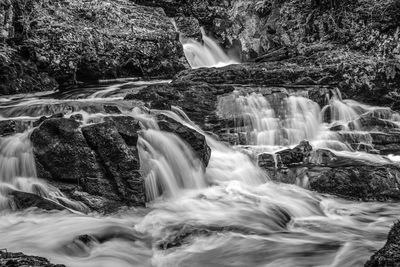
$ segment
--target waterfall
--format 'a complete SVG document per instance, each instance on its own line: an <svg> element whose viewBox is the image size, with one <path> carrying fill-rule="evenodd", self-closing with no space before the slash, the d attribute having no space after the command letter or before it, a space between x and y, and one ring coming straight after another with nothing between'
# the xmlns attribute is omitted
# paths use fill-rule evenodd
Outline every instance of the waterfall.
<svg viewBox="0 0 400 267"><path fill-rule="evenodd" d="M29 132L0 138L0 208L2 215L0 222L0 247L48 258L52 262L77 267L116 266L288 266L362 266L374 250L383 246L389 228L400 215L397 203L362 202L350 201L306 190L298 186L271 181L266 173L255 164L252 151L263 151L267 145L274 151L292 146L307 138L315 149L321 147L335 150L336 155L377 162L386 163L382 156L358 152L349 145L353 143L372 144L371 136L366 132L349 128L335 132L329 129L337 123L346 124L365 114L373 113L385 120L400 122L400 116L382 108L371 107L349 100L343 100L338 94L327 100L328 105L321 110L317 103L303 96L285 94L269 95L236 91L232 94L221 96L218 106L218 114L227 120L230 133L240 133L246 137L247 146L229 146L215 139L203 131L178 107L172 107L170 111L149 110L145 108L123 106L123 114L111 115L96 109L88 109L84 112L77 107L71 114L83 113L83 125L102 122L106 116L132 116L142 124L137 146L148 199L147 208L125 209L116 214L76 214L64 212L45 213L34 211L11 212L2 210L13 205L7 201L8 191L19 190L34 193L55 201L63 195L37 177ZM155 114L166 115L204 135L211 150L210 162L205 170L191 147L175 134L160 131ZM44 99L9 101L4 110L10 110L17 105L21 114L32 112L35 116L46 115L51 111L36 106L61 101L61 99ZM96 93L91 92L84 97L93 97L102 105L107 103L106 99L117 96L125 88L115 86ZM93 99L80 99L81 106L94 104ZM324 112L333 114L328 122L323 120ZM7 120L13 112L0 114ZM394 154L391 159L400 160Z"/></svg>
<svg viewBox="0 0 400 267"><path fill-rule="evenodd" d="M206 67L222 67L233 64L239 64L235 59L230 58L214 40L206 35L204 29L201 29L202 35L202 42L200 42L190 38L180 38L183 45L185 55L188 62L193 69L197 68Z"/></svg>
<svg viewBox="0 0 400 267"><path fill-rule="evenodd" d="M317 136L320 131L321 126L320 111L318 104L304 97L294 96L287 97L282 101L278 100L279 114L277 108L274 108L272 103L269 102L267 98L258 93L253 93L245 95L235 93L230 96L220 99L218 107L218 112L224 117L232 118L235 123L236 132L243 132L247 134L247 143L253 145L276 146L284 146L297 144L302 140L306 139L310 140Z"/></svg>
<svg viewBox="0 0 400 267"><path fill-rule="evenodd" d="M36 178L36 168L31 143L29 139L30 132L26 132L21 134L17 134L13 136L0 138L0 182L10 183L14 183L14 178L19 177L31 177Z"/></svg>
<svg viewBox="0 0 400 267"><path fill-rule="evenodd" d="M38 178L37 177L35 160L34 158L32 145L29 138L32 130L6 137L0 137L0 211L7 209L16 209L14 202L10 199L9 194L14 191L21 191L31 193L72 208L76 210L84 211L86 208L82 203L71 201L57 188Z"/></svg>
<svg viewBox="0 0 400 267"><path fill-rule="evenodd" d="M201 162L194 154L192 148L175 135L170 133L150 129L142 132L138 141L138 145L140 157L142 163L142 171L145 175L146 194L149 200L153 200L162 195L168 197L178 197L182 189L195 189L204 188L207 184L205 180L204 173Z"/></svg>

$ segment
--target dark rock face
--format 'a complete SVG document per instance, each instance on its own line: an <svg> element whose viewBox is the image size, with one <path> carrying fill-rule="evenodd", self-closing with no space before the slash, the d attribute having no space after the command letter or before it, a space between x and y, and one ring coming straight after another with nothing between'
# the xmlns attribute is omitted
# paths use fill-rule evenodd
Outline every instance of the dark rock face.
<svg viewBox="0 0 400 267"><path fill-rule="evenodd" d="M122 199L126 200L128 204L139 206L145 204L145 194L144 181L139 172L140 164L138 154L131 150L122 137L118 132L117 128L109 122L83 127L82 131L89 145L96 153L100 158L110 177L116 185L118 192Z"/></svg>
<svg viewBox="0 0 400 267"><path fill-rule="evenodd" d="M91 150L79 128L80 124L74 120L61 118L59 119L49 119L44 121L41 126L33 131L31 138L34 148L34 153L39 164L45 169L47 173L39 173L39 177L46 178L50 175L52 180L76 183L80 180L86 178L104 178L101 169L97 163L96 154Z"/></svg>
<svg viewBox="0 0 400 267"><path fill-rule="evenodd" d="M306 142L303 141L300 145L292 149L280 151L275 154L263 153L258 156L258 164L261 168L265 169L272 179L281 182L300 185L321 193L333 194L342 197L355 200L375 201L396 200L400 199L400 192L399 188L400 184L397 178L400 174L400 168L396 165L373 163L359 159L340 157L329 150L320 149L313 151L311 146Z"/></svg>
<svg viewBox="0 0 400 267"><path fill-rule="evenodd" d="M0 121L0 137L8 136L12 135L16 133L21 133L28 129L31 123L30 121L16 120L2 120L4 121Z"/></svg>
<svg viewBox="0 0 400 267"><path fill-rule="evenodd" d="M65 265L57 264L52 264L46 259L42 257L26 255L20 252L18 253L9 252L5 251L0 251L0 265L6 267L26 266L35 267L65 267Z"/></svg>
<svg viewBox="0 0 400 267"><path fill-rule="evenodd" d="M383 201L389 199L396 200L400 199L400 192L399 188L400 184L396 177L399 177L400 173L400 169L397 167L392 165L388 166L372 166L365 165L361 166L355 166L340 168L335 168L322 171L315 177L310 177L310 188L318 192L338 195L353 199L372 200L376 200Z"/></svg>
<svg viewBox="0 0 400 267"><path fill-rule="evenodd" d="M137 143L138 137L138 131L142 129L141 128L138 121L131 117L125 116L117 116L113 117L106 117L105 120L106 122L109 121L113 123L117 130L128 146L135 147Z"/></svg>
<svg viewBox="0 0 400 267"><path fill-rule="evenodd" d="M400 266L400 222L396 222L389 233L387 241L384 247L375 253L365 265L365 267L389 267Z"/></svg>
<svg viewBox="0 0 400 267"><path fill-rule="evenodd" d="M14 0L6 8L0 7L0 25L1 39L6 41L0 54L0 75L2 82L0 89L0 94L9 94L48 90L52 90L58 87L63 88L74 85L78 82L90 82L102 79L132 76L141 77L170 77L186 67L183 50L171 21L160 8L152 8L136 5L126 0L117 2L107 1L99 1L95 4L72 0L57 2L50 2L43 4L35 0L28 4L20 0ZM31 18L35 16L35 23L27 23Z"/></svg>
<svg viewBox="0 0 400 267"><path fill-rule="evenodd" d="M159 109L170 109L171 105L178 106L197 124L200 125L203 130L210 131L217 131L219 126L218 125L221 120L216 113L218 102L218 97L220 96L234 91L234 87L230 86L215 86L204 83L181 82L183 83L161 84L151 85L141 90L136 94L129 94L124 98L127 100L132 99L141 100L150 106L150 108Z"/></svg>
<svg viewBox="0 0 400 267"><path fill-rule="evenodd" d="M359 56L346 58L345 67L337 68L340 52L329 56L327 51L318 53L318 58L331 58L325 62L304 62L301 57L295 57L285 61L247 64L232 65L221 68L203 68L183 71L176 76L174 82L204 82L216 85L224 85L229 84L273 86L289 87L293 86L298 87L305 87L322 86L326 87L337 88L347 97L370 104L390 106L394 101L392 95L400 86L400 73L391 78L379 73L374 76L369 76L370 80L364 82L370 84L356 83L348 78L349 76L356 79L356 71L358 66L363 66L369 69L373 68L376 72L387 63L376 60L376 65L372 66L368 65L370 61L367 56Z"/></svg>
<svg viewBox="0 0 400 267"><path fill-rule="evenodd" d="M280 151L276 153L278 155L280 164L289 165L302 163L306 161L307 161L310 156L310 152L312 151L312 147L309 143L308 141L302 141L299 145L292 149L287 149Z"/></svg>
<svg viewBox="0 0 400 267"><path fill-rule="evenodd" d="M211 148L207 145L206 141L205 136L192 129L191 129L172 119L164 115L158 115L157 117L160 130L174 133L188 143L193 149L196 154L203 163L205 167L207 166L211 155Z"/></svg>
<svg viewBox="0 0 400 267"><path fill-rule="evenodd" d="M130 205L140 206L144 205L144 183L139 174L139 160L136 150L131 150L119 133L115 125L111 122L97 124L79 129L80 124L72 119L59 118L46 120L32 133L31 138L38 167L38 176L53 181L79 185L86 192L92 195L102 197L94 202L121 202ZM78 193L76 200L82 201L82 194ZM130 142L133 143L134 137L131 137ZM74 190L67 195L73 195Z"/></svg>
<svg viewBox="0 0 400 267"><path fill-rule="evenodd" d="M137 146L138 133L141 129L138 121L131 117L117 115L105 117L104 121L81 127L79 122L73 119L61 118L50 118L43 121L38 128L34 129L31 138L39 177L45 179L58 188L69 198L83 203L91 209L101 212L113 212L124 206L145 206L145 194L144 181L140 171L140 163ZM203 135L165 116L160 115L158 119L161 130L175 133L192 147L195 152L206 166L209 160L211 151Z"/></svg>
<svg viewBox="0 0 400 267"><path fill-rule="evenodd" d="M57 203L41 197L37 195L25 192L19 191L12 191L9 193L10 201L16 206L12 208L15 208L19 210L27 209L33 207L45 210L65 210L65 207Z"/></svg>
<svg viewBox="0 0 400 267"><path fill-rule="evenodd" d="M12 120L6 120L4 121L0 121L0 136L5 136L14 134L16 131L16 122Z"/></svg>

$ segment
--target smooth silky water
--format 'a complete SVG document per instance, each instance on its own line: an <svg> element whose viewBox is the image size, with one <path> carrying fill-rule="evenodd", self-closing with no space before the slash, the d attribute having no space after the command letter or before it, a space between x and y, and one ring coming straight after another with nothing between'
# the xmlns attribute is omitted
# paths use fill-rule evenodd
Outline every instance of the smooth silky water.
<svg viewBox="0 0 400 267"><path fill-rule="evenodd" d="M134 208L110 215L90 214L68 211L41 212L33 209L15 212L7 196L8 190L20 190L37 194L56 202L65 203L65 197L56 189L37 177L29 135L32 130L9 137L0 138L0 248L46 257L52 262L74 267L129 266L338 266L362 266L371 255L384 244L391 225L400 215L398 205L394 203L356 202L316 193L297 186L272 182L245 151L245 147L231 147L216 140L202 131L176 106L170 111L150 111L133 107L121 100L123 94L145 84L131 87L135 81L106 86L94 92L74 91L70 93L0 99L0 119L17 118L25 120L64 111L67 117L78 112L84 114L84 124L100 121L106 115L96 108L88 109L84 107L108 104L118 105L124 114L139 120L143 128L138 141L138 145L149 203L146 208ZM266 151L274 152L285 147L292 147L307 138L313 145L367 161L390 162L389 158L355 151L336 133L328 130L332 125L345 124L366 112L374 112L379 109L334 96L324 108L302 96L292 96L284 98L278 110L261 94L240 94L236 93L219 102L219 111L222 116L233 116L236 122L236 132L245 132L248 149L259 152ZM206 139L212 151L210 161L206 170L188 145L176 135L160 131L154 118L155 113L163 113L206 135ZM382 112L384 118L397 123L399 115ZM328 108L332 114L330 123L324 123L322 118ZM89 242L82 242L81 235L91 235L94 239ZM368 133L353 133L366 135L364 142L368 142ZM75 108L67 110L71 105Z"/></svg>

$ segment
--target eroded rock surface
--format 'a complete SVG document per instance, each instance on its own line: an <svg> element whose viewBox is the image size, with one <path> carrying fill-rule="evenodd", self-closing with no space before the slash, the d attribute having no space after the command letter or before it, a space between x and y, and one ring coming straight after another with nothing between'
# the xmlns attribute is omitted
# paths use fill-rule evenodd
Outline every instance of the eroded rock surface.
<svg viewBox="0 0 400 267"><path fill-rule="evenodd" d="M0 252L0 265L6 267L24 266L37 267L65 267L65 265L57 264L53 264L51 263L46 259L42 257L26 255L20 252L15 253L13 252L9 252L2 250Z"/></svg>
<svg viewBox="0 0 400 267"><path fill-rule="evenodd" d="M104 212L114 211L124 206L144 206L146 201L144 176L140 168L140 160L138 152L137 143L141 126L133 117L117 115L104 117L102 121L82 126L82 122L69 118L47 118L32 132L31 139L38 173L38 177L45 179L58 188L69 198L81 202L93 210ZM157 118L160 130L174 133L190 145L206 167L210 157L211 151L203 135L192 129L164 115L159 115Z"/></svg>

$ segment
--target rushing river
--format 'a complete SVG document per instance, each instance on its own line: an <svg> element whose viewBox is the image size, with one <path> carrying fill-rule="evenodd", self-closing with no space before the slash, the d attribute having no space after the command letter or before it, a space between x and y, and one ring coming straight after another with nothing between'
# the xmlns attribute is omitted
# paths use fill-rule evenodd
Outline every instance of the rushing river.
<svg viewBox="0 0 400 267"><path fill-rule="evenodd" d="M97 107L104 104L118 105L122 112L139 120L146 127L138 141L143 170L146 174L146 194L151 201L146 208L125 210L108 216L65 211L43 212L32 210L16 212L7 208L7 201L1 192L10 188L36 193L55 201L64 197L61 193L36 176L28 130L24 133L0 139L0 206L2 210L0 225L0 248L47 257L52 263L61 263L71 267L130 266L345 266L362 266L372 254L384 244L391 225L400 217L400 210L396 203L355 202L313 192L298 186L273 182L243 150L260 151L274 151L297 144L300 140L307 139L315 146L334 150L350 156L376 161L390 161L389 158L354 151L346 142L327 130L334 124L347 123L361 114L378 109L352 101L342 101L339 96L332 97L327 106L321 109L317 104L302 96L292 96L282 102L285 115L276 114L266 99L258 94L236 94L220 101L220 114L233 114L238 119L237 131L247 133L247 147L230 147L207 136L207 142L212 150L210 161L205 173L190 147L176 136L158 131L154 119L135 108L132 102L122 100L125 93L138 91L149 83L135 81L124 81L116 84L85 88L60 94L46 93L38 95L16 96L0 99L0 119L11 118L26 121L59 112L68 114L83 113L86 125L103 116ZM200 130L176 107L173 112L162 112L199 131ZM331 110L331 123L323 123L322 119L327 109ZM387 119L397 123L396 114Z"/></svg>

